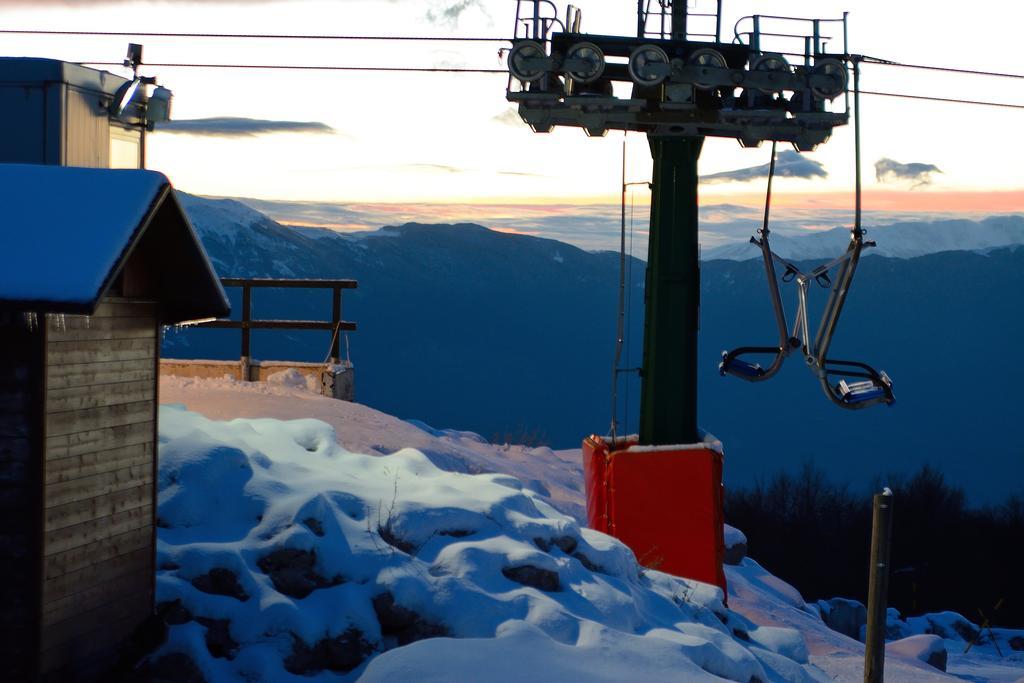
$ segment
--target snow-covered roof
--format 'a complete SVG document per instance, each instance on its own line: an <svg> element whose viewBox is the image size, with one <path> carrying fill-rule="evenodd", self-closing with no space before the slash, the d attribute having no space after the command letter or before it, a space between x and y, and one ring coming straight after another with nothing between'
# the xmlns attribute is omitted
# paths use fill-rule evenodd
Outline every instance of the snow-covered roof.
<svg viewBox="0 0 1024 683"><path fill-rule="evenodd" d="M0 164L0 309L90 314L134 253L147 260L143 267L153 284L143 294L163 304L165 323L195 318L227 315L228 302L203 248L175 198L168 179L160 173L143 170L94 169L36 165Z"/></svg>
<svg viewBox="0 0 1024 683"><path fill-rule="evenodd" d="M61 83L88 90L96 90L112 94L127 81L124 77L100 70L55 59L27 57L0 57L0 83L13 84L34 84L38 87L44 84Z"/></svg>

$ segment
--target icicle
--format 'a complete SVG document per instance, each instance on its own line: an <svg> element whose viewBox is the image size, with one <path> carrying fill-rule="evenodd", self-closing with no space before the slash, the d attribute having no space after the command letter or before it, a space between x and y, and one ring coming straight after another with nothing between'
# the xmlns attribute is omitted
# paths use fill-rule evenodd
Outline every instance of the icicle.
<svg viewBox="0 0 1024 683"><path fill-rule="evenodd" d="M66 322L64 314L50 313L45 315L48 325L62 332L66 332Z"/></svg>
<svg viewBox="0 0 1024 683"><path fill-rule="evenodd" d="M205 323L212 322L217 319L213 317L206 318L191 320L181 321L175 325L176 331L179 331L185 328L199 326Z"/></svg>
<svg viewBox="0 0 1024 683"><path fill-rule="evenodd" d="M24 312L24 317L25 323L30 331L35 331L38 325L38 318L37 313L33 312Z"/></svg>
<svg viewBox="0 0 1024 683"><path fill-rule="evenodd" d="M91 316L87 315L85 317L84 315L84 320L86 329L91 329Z"/></svg>

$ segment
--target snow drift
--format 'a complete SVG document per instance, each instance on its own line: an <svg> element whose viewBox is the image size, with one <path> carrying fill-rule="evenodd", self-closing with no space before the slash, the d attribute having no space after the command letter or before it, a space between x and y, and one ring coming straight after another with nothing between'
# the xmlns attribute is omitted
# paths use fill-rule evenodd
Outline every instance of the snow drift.
<svg viewBox="0 0 1024 683"><path fill-rule="evenodd" d="M322 421L257 419L215 422L177 406L161 407L158 567L158 605L170 627L168 640L150 660L186 655L207 680L479 680L482 670L489 681L583 677L593 681L664 680L667 671L684 680L783 681L829 680L809 662L802 635L791 629L758 626L725 607L719 589L640 568L631 552L615 539L579 526L513 477L497 474L467 474L441 471L417 450L405 449L383 457L356 453L338 447L334 430Z"/></svg>

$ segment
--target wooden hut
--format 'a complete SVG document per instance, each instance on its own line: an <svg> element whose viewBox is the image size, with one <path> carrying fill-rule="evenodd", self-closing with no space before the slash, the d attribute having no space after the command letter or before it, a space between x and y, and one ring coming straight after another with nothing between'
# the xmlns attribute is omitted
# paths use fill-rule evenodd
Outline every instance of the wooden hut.
<svg viewBox="0 0 1024 683"><path fill-rule="evenodd" d="M166 177L156 172L0 164L0 576L0 667L8 672L4 680L89 680L102 678L119 656L125 643L153 611L156 495L157 392L161 326L230 313L223 290Z"/></svg>

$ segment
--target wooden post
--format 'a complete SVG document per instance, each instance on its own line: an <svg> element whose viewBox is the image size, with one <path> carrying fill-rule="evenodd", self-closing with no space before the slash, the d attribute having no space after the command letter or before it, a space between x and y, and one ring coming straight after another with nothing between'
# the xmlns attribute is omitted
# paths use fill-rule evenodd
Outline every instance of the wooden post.
<svg viewBox="0 0 1024 683"><path fill-rule="evenodd" d="M339 323L341 320L341 299L342 295L341 288L336 285L333 288L332 317L331 321L332 323L333 333L331 351L333 363L340 363L340 334Z"/></svg>
<svg viewBox="0 0 1024 683"><path fill-rule="evenodd" d="M873 496L872 545L871 549L865 647L865 656L864 679L865 683L882 683L884 676L885 641L886 625L887 598L890 558L890 547L892 520L892 492L887 488L881 493Z"/></svg>
<svg viewBox="0 0 1024 683"><path fill-rule="evenodd" d="M241 341L241 352L240 356L241 368L241 381L250 381L249 370L251 359L251 341L250 336L251 332L250 328L251 314L251 288L249 284L243 284L242 289L242 318Z"/></svg>

